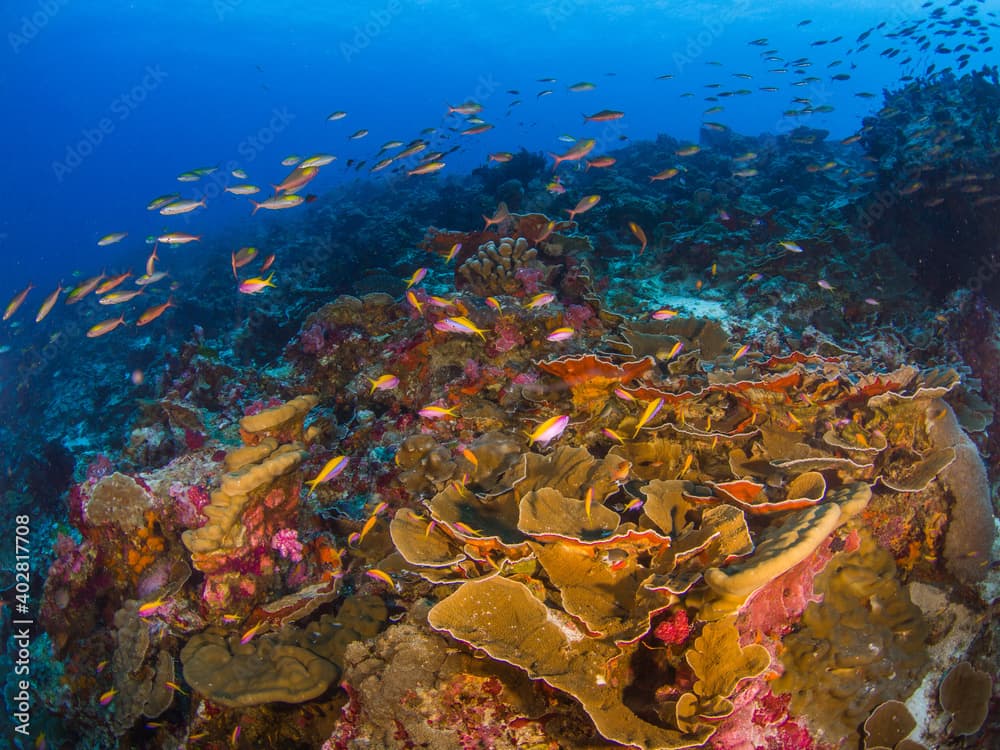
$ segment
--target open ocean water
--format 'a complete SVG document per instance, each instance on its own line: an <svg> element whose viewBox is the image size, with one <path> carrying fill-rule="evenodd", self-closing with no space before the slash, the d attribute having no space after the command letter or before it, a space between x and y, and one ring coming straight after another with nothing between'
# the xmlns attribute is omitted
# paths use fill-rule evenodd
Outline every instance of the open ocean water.
<svg viewBox="0 0 1000 750"><path fill-rule="evenodd" d="M815 3L389 0L374 2L11 0L0 7L0 162L7 182L0 205L0 532L0 748L716 748L720 750L997 747L1000 427L1000 88L996 0Z"/></svg>

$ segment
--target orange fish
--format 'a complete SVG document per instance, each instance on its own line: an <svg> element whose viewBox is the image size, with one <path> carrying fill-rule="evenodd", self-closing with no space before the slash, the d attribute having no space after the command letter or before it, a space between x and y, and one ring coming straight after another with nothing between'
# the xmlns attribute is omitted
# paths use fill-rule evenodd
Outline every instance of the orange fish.
<svg viewBox="0 0 1000 750"><path fill-rule="evenodd" d="M591 167L596 168L606 168L611 166L616 163L616 159L608 156L603 156L590 160L586 160L586 170L589 170Z"/></svg>
<svg viewBox="0 0 1000 750"><path fill-rule="evenodd" d="M60 283L56 290L55 290L45 299L36 316L35 321L40 322L48 315L57 301L59 296L63 290L61 283Z"/></svg>
<svg viewBox="0 0 1000 750"><path fill-rule="evenodd" d="M681 171L677 168L671 167L664 170L650 177L650 182L661 180L667 180L676 176Z"/></svg>
<svg viewBox="0 0 1000 750"><path fill-rule="evenodd" d="M601 199L601 195L589 195L580 200L574 209L568 210L570 222L574 220L575 215L588 211L596 205Z"/></svg>
<svg viewBox="0 0 1000 750"><path fill-rule="evenodd" d="M146 276L152 276L155 272L155 264L158 259L157 250L157 246L158 245L154 244L153 250L147 260L146 265Z"/></svg>
<svg viewBox="0 0 1000 750"><path fill-rule="evenodd" d="M573 161L582 159L589 154L596 144L596 139L583 139L574 144L566 153L559 155L550 152L550 156L554 159L553 171L555 171L560 163L564 161Z"/></svg>
<svg viewBox="0 0 1000 750"><path fill-rule="evenodd" d="M114 289L122 283L128 278L132 276L131 270L127 272L110 278L98 286L95 290L95 295L103 295Z"/></svg>
<svg viewBox="0 0 1000 750"><path fill-rule="evenodd" d="M647 238L643 229L635 222L629 222L628 227L635 237L640 241L641 245L639 254L641 255L644 251L647 245Z"/></svg>
<svg viewBox="0 0 1000 750"><path fill-rule="evenodd" d="M276 259L276 254L272 253L265 259L260 268L260 272L264 272L268 270L272 266Z"/></svg>
<svg viewBox="0 0 1000 750"><path fill-rule="evenodd" d="M3 317L4 322L14 314L24 301L29 292L34 288L33 284L29 283L26 288L19 293L10 301L5 310Z"/></svg>
<svg viewBox="0 0 1000 750"><path fill-rule="evenodd" d="M85 335L89 338L95 338L106 334L114 330L121 325L126 325L123 314L120 318L108 319L96 324L89 329Z"/></svg>
<svg viewBox="0 0 1000 750"><path fill-rule="evenodd" d="M624 112L611 110L602 110L590 116L584 115L584 122L605 122L620 119L624 116Z"/></svg>
<svg viewBox="0 0 1000 750"><path fill-rule="evenodd" d="M290 193L294 193L300 188L307 184L318 175L319 171L318 167L297 167L280 183L276 185L272 185L276 195L283 192Z"/></svg>
<svg viewBox="0 0 1000 750"><path fill-rule="evenodd" d="M482 215L486 223L484 231L494 224L498 225L510 216L510 215L506 202L501 202L498 206L496 213L492 218Z"/></svg>
<svg viewBox="0 0 1000 750"><path fill-rule="evenodd" d="M151 322L162 315L168 308L175 306L170 297L166 302L149 308L144 312L140 316L136 322L136 326L143 326Z"/></svg>
<svg viewBox="0 0 1000 750"><path fill-rule="evenodd" d="M431 161L420 165L413 169L408 171L407 174L409 176L429 174L443 169L447 164L443 161Z"/></svg>

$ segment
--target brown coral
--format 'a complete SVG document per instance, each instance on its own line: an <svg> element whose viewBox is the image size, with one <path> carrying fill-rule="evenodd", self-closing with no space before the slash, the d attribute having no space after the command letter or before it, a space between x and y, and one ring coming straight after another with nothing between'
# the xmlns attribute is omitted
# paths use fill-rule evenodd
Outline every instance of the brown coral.
<svg viewBox="0 0 1000 750"><path fill-rule="evenodd" d="M523 296L525 292L523 284L518 275L523 270L534 270L541 274L542 278L546 278L552 269L538 259L538 250L530 245L529 241L523 237L515 239L505 237L497 243L491 240L479 246L478 250L458 267L456 273L456 288L469 291L484 297L498 295Z"/></svg>

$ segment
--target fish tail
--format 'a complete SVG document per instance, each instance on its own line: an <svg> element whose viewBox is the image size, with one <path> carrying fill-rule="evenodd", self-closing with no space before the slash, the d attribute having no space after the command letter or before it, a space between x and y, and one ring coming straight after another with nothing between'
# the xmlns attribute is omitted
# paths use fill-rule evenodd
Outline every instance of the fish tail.
<svg viewBox="0 0 1000 750"><path fill-rule="evenodd" d="M254 215L259 209L261 204L257 202L256 202L251 199L250 201L254 206L254 208L251 215Z"/></svg>
<svg viewBox="0 0 1000 750"><path fill-rule="evenodd" d="M564 158L552 152L548 152L550 156L554 159L553 172L555 172L559 164Z"/></svg>

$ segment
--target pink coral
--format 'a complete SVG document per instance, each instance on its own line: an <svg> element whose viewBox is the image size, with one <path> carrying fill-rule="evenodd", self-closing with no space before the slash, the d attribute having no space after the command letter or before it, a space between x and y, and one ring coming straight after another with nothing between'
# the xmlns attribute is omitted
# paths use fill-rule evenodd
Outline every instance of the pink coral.
<svg viewBox="0 0 1000 750"><path fill-rule="evenodd" d="M654 628L654 636L661 641L668 645L679 645L684 643L688 638L692 629L686 610L679 609Z"/></svg>
<svg viewBox="0 0 1000 750"><path fill-rule="evenodd" d="M497 338L489 345L496 353L503 353L522 346L525 342L525 338L514 321L501 317L493 328Z"/></svg>
<svg viewBox="0 0 1000 750"><path fill-rule="evenodd" d="M292 529L281 529L274 534L271 541L271 548L278 551L281 556L294 562L298 562L302 560L302 555L303 545L298 539L298 534L296 530Z"/></svg>
<svg viewBox="0 0 1000 750"><path fill-rule="evenodd" d="M108 475L112 472L112 465L109 459L105 455L101 454L90 463L86 470L86 477L88 482L94 483L100 479Z"/></svg>
<svg viewBox="0 0 1000 750"><path fill-rule="evenodd" d="M517 270L514 277L520 282L524 290L525 296L532 296L538 293L543 274L542 270L535 268L529 268L525 267Z"/></svg>
<svg viewBox="0 0 1000 750"><path fill-rule="evenodd" d="M199 486L186 487L182 482L173 482L167 492L174 501L173 511L178 525L183 528L196 528L202 526L208 519L200 513L203 508L210 503L210 496L208 491Z"/></svg>
<svg viewBox="0 0 1000 750"><path fill-rule="evenodd" d="M829 539L807 558L754 593L743 606L738 621L740 632L746 637L759 633L781 636L789 632L810 602L818 602L822 598L813 592L813 580L825 567L833 555Z"/></svg>
<svg viewBox="0 0 1000 750"><path fill-rule="evenodd" d="M566 326L572 327L576 330L582 329L586 323L594 318L594 313L591 307L587 305L580 305L570 304L563 313L563 320Z"/></svg>
<svg viewBox="0 0 1000 750"><path fill-rule="evenodd" d="M325 338L326 328L324 324L320 322L316 322L301 332L299 337L301 348L304 353L313 355L321 353L326 343Z"/></svg>
<svg viewBox="0 0 1000 750"><path fill-rule="evenodd" d="M764 678L757 678L744 686L733 696L734 712L723 720L710 742L710 747L716 750L814 750L817 745L807 730L790 719L788 715L789 695L774 696Z"/></svg>

